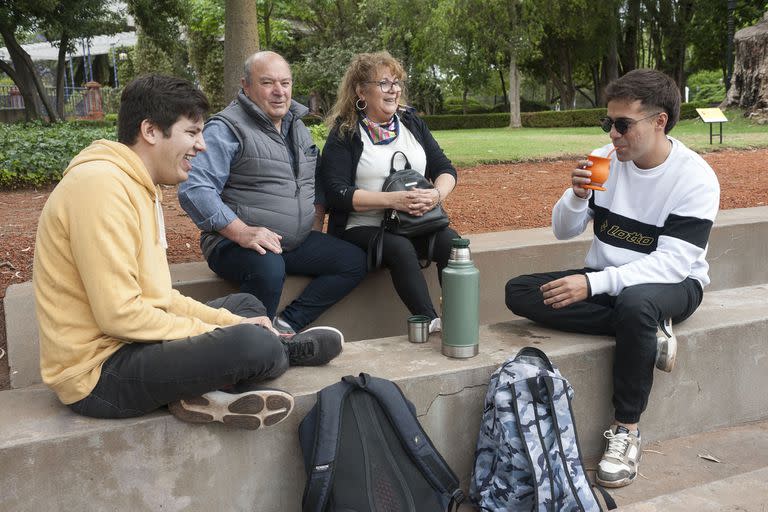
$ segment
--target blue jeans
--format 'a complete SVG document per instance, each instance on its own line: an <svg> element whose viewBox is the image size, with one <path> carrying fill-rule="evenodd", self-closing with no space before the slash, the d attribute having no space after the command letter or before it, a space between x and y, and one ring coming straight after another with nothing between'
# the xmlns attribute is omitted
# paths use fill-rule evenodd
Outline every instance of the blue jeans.
<svg viewBox="0 0 768 512"><path fill-rule="evenodd" d="M251 324L238 324L179 340L127 343L103 363L100 377L95 387L87 397L68 406L75 412L85 416L100 418L123 418L143 415L176 400L192 398L214 390L229 387L248 386L265 380L275 378L285 372L289 365L288 357L282 343L278 337L263 327ZM265 316L263 304L249 294L233 294L207 303L213 308L224 308L244 317Z"/></svg>
<svg viewBox="0 0 768 512"><path fill-rule="evenodd" d="M209 267L222 278L239 283L241 292L251 293L264 303L269 317L274 317L277 311L286 275L299 275L313 277L312 281L295 300L286 307L281 315L295 330L299 330L313 321L322 313L344 297L361 282L366 273L367 265L365 253L353 245L337 238L317 231L311 231L308 237L295 249L278 254L267 251L264 256L253 250L244 248L230 240L223 240L212 251L208 259Z"/></svg>
<svg viewBox="0 0 768 512"><path fill-rule="evenodd" d="M674 325L681 322L693 314L700 304L703 296L701 285L691 277L675 284L642 284L626 287L616 296L599 294L560 309L545 305L540 286L550 281L574 274L584 274L594 270L584 268L571 270L523 275L510 280L506 286L506 305L514 313L552 328L570 332L615 336L616 342L613 373L615 420L624 423L637 423L646 407L653 381L654 366L657 348L656 335L658 327L665 319L671 318Z"/></svg>

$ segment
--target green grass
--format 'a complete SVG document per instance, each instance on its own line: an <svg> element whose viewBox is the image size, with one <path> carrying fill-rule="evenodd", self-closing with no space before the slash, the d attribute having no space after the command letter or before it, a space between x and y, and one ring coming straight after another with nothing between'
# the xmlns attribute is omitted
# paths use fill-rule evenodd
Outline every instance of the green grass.
<svg viewBox="0 0 768 512"><path fill-rule="evenodd" d="M531 160L581 156L589 153L593 149L604 145L611 140L599 127L591 128L547 128L448 130L432 132L440 145L455 165L465 167L486 163L513 162ZM740 112L728 111L729 122L723 125L723 143L719 144L716 137L713 144L709 145L709 126L698 119L681 121L670 134L698 152L704 152L727 148L745 148L768 147L768 125L757 125L743 118ZM713 131L718 129L716 124Z"/></svg>

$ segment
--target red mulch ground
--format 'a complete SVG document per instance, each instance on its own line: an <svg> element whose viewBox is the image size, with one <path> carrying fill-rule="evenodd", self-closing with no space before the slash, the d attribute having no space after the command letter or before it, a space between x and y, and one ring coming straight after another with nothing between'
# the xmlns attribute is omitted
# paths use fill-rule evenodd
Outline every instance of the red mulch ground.
<svg viewBox="0 0 768 512"><path fill-rule="evenodd" d="M569 173L576 160L554 160L513 164L483 165L459 170L459 186L445 203L454 227L463 234L549 226L552 207L569 183ZM30 280L36 227L39 213L50 192L50 189L0 192L0 300L9 285ZM768 205L768 149L737 151L728 150L710 153L703 156L717 172L721 186L721 209L729 209ZM197 261L202 259L198 244L198 231L177 202L175 188L166 190L165 218L169 245L168 256L170 263ZM0 362L0 390L8 386L7 355ZM0 349L6 349L4 315L0 306Z"/></svg>

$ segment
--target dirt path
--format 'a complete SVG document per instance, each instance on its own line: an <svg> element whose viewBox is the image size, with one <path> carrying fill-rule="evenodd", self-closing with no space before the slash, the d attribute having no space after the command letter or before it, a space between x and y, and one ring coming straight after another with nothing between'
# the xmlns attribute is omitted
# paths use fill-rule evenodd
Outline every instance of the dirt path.
<svg viewBox="0 0 768 512"><path fill-rule="evenodd" d="M550 225L551 208L568 185L570 169L575 159L511 164L483 165L459 170L459 186L445 203L454 227L463 234L541 227ZM9 285L30 280L32 264L35 232L40 211L50 193L50 189L0 192L0 298L4 298L6 289ZM703 156L717 172L721 185L721 209L728 209L768 205L768 149L712 152ZM170 263L197 261L202 259L198 244L198 230L177 203L175 187L165 191L165 219L169 245L168 256ZM7 355L0 362L0 389L7 387ZM0 348L6 349L4 315L0 306Z"/></svg>

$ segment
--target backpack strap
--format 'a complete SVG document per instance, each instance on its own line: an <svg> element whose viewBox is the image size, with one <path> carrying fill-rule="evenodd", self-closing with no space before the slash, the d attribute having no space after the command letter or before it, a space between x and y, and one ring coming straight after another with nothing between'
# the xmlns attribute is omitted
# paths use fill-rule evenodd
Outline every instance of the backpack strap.
<svg viewBox="0 0 768 512"><path fill-rule="evenodd" d="M303 505L302 512L321 512L325 508L330 492L335 468L334 465L340 439L340 428L343 405L349 393L356 388L346 380L355 377L350 376L342 378L342 381L323 389L317 393L318 420L316 424L311 465L307 477L307 483L302 501Z"/></svg>
<svg viewBox="0 0 768 512"><path fill-rule="evenodd" d="M554 472L551 466L541 426L541 417L538 410L538 377L531 377L521 382L519 386L515 382L511 386L513 399L512 404L516 422L524 442L525 452L533 475L534 503L537 511L542 507L545 512L555 512L547 510L546 503L555 503L554 490Z"/></svg>
<svg viewBox="0 0 768 512"><path fill-rule="evenodd" d="M389 418L403 445L411 455L412 459L433 486L438 491L451 497L448 507L457 507L464 499L464 495L460 488L459 480L436 449L418 421L407 400L398 386L389 380L373 377L362 372L358 380L358 386L375 396Z"/></svg>
<svg viewBox="0 0 768 512"><path fill-rule="evenodd" d="M571 493L581 510L588 512L594 510L596 504L597 510L603 511L591 487L584 471L584 467L572 412L571 403L565 381L560 379L554 379L550 376L544 376L543 379L551 406L551 414L557 446L556 447L565 471L563 472L570 488ZM616 507L614 500L600 488L600 492L604 495L606 506L611 510Z"/></svg>

